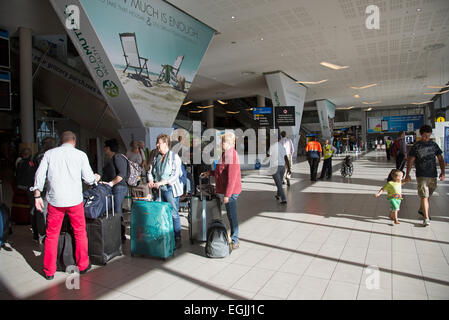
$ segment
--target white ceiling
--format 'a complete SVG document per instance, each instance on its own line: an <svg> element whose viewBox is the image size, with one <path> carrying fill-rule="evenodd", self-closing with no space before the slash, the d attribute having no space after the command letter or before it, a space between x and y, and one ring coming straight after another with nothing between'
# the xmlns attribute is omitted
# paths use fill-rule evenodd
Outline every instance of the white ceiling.
<svg viewBox="0 0 449 320"><path fill-rule="evenodd" d="M169 2L217 30L220 34L215 36L205 56L187 99L199 100L232 98L259 94L270 97L263 76L264 72L281 70L298 80L307 81L330 80L320 85L308 85L306 101L326 98L341 106L367 107L361 101L381 101L381 105L401 105L430 100L431 96L423 93L436 91L425 85L442 85L449 81L449 0L441 0L170 0ZM380 8L380 30L369 30L365 27L366 7L373 4ZM321 60L340 65L350 65L348 69L337 71L321 66ZM376 82L377 86L363 90L354 90L349 86L362 86ZM424 49L425 47L443 43L445 47L435 50ZM253 71L255 75L242 75L242 71ZM353 98L356 93L360 95L360 99Z"/></svg>

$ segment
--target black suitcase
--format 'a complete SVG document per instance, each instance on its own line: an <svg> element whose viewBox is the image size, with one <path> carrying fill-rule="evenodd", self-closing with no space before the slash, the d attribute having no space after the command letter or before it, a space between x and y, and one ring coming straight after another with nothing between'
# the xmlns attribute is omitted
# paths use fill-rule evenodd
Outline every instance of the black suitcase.
<svg viewBox="0 0 449 320"><path fill-rule="evenodd" d="M117 256L122 256L121 227L121 216L115 214L113 205L112 208L112 215L110 215L106 207L106 216L103 216L97 219L86 219L86 225L88 241L88 253L91 264L100 265L106 265L108 261ZM112 197L112 203L114 203L113 196Z"/></svg>
<svg viewBox="0 0 449 320"><path fill-rule="evenodd" d="M203 242L207 241L207 226L215 219L221 219L222 214L221 211L221 200L216 196L215 191L210 191L214 188L204 188L201 178L199 181L199 196L192 196L189 203L189 212L188 216L189 228L189 238L191 243L193 244L195 240L198 241ZM209 183L207 186L212 187ZM209 193L206 190L209 189Z"/></svg>
<svg viewBox="0 0 449 320"><path fill-rule="evenodd" d="M57 271L66 272L66 268L70 266L76 266L75 250L75 243L74 239L73 230L70 223L70 220L67 214L65 214L60 233L58 240L57 255L57 262L56 260ZM44 245L44 253L45 251L45 243Z"/></svg>

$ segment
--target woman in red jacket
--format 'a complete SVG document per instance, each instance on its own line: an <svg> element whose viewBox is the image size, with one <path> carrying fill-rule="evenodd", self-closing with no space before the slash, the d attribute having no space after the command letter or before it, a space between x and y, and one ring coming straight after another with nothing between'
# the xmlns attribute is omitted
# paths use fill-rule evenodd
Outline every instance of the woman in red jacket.
<svg viewBox="0 0 449 320"><path fill-rule="evenodd" d="M233 249L237 249L239 247L237 209L237 200L242 188L241 185L241 173L238 153L235 149L235 134L228 132L222 135L222 145L223 153L221 158L214 171L205 172L201 174L202 179L214 174L216 185L216 194L224 194L224 201L231 229L231 236Z"/></svg>

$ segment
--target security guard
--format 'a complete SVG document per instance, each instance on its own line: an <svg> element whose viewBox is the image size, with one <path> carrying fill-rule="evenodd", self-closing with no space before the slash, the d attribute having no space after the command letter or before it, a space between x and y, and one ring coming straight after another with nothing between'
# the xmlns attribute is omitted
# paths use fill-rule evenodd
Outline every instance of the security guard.
<svg viewBox="0 0 449 320"><path fill-rule="evenodd" d="M392 141L391 137L387 137L389 138L386 141L386 152L387 160L389 161L391 157L391 148L393 143L393 139Z"/></svg>
<svg viewBox="0 0 449 320"><path fill-rule="evenodd" d="M330 144L329 145L329 140L326 139L323 148L323 154L324 160L321 174L319 180L323 179L327 171L327 179L330 180L332 176L332 158L333 154L338 150L335 147Z"/></svg>
<svg viewBox="0 0 449 320"><path fill-rule="evenodd" d="M315 137L311 137L311 141L307 144L306 148L308 163L309 161L310 171L311 181L317 181L317 172L319 163L321 159L321 154L322 150L321 145L319 142L317 142Z"/></svg>

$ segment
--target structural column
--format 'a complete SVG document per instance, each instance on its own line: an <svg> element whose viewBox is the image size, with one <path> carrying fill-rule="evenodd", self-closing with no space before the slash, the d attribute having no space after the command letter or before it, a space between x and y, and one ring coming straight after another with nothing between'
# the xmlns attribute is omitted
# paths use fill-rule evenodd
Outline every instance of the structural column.
<svg viewBox="0 0 449 320"><path fill-rule="evenodd" d="M361 115L361 137L362 141L365 146L366 150L367 148L367 112L362 108L360 109Z"/></svg>
<svg viewBox="0 0 449 320"><path fill-rule="evenodd" d="M257 95L257 107L265 107L265 97L263 96Z"/></svg>
<svg viewBox="0 0 449 320"><path fill-rule="evenodd" d="M207 115L207 128L214 128L214 108L212 107L206 109ZM208 100L207 102L207 106L212 105L214 105L214 101L212 100Z"/></svg>
<svg viewBox="0 0 449 320"><path fill-rule="evenodd" d="M34 119L33 96L32 62L32 30L28 28L19 27L20 57L20 90L21 112L21 132L22 148L29 147L34 151Z"/></svg>

